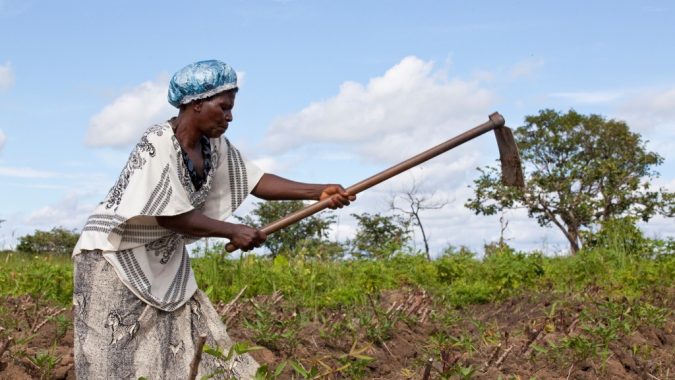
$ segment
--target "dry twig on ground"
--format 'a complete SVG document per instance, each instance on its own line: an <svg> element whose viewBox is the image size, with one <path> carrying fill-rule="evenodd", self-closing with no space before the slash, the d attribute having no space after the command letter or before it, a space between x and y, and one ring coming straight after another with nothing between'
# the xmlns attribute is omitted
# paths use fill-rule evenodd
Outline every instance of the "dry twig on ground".
<svg viewBox="0 0 675 380"><path fill-rule="evenodd" d="M195 380L197 375L199 363L200 363L203 349L204 345L206 341L207 336L203 334L199 336L199 337L192 361L190 365L190 370L188 380Z"/></svg>

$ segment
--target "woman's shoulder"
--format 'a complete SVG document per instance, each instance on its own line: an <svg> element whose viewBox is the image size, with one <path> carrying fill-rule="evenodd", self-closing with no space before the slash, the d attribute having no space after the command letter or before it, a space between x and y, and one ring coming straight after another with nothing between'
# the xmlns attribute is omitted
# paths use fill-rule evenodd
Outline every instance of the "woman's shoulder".
<svg viewBox="0 0 675 380"><path fill-rule="evenodd" d="M156 150L172 152L180 148L174 136L173 131L169 123L163 123L159 124L156 124L146 129L137 144L137 149L148 152L151 156L155 156Z"/></svg>
<svg viewBox="0 0 675 380"><path fill-rule="evenodd" d="M171 125L167 122L156 124L146 129L142 137L148 138L160 137L169 137L173 135L173 131Z"/></svg>
<svg viewBox="0 0 675 380"><path fill-rule="evenodd" d="M159 144L173 145L174 135L171 125L167 122L153 125L146 129L142 135L140 143L142 144L150 142L150 143Z"/></svg>

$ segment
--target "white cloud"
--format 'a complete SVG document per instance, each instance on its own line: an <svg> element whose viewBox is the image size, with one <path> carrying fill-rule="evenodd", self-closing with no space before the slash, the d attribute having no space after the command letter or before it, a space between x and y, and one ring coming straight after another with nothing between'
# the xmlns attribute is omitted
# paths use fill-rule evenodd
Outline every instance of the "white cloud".
<svg viewBox="0 0 675 380"><path fill-rule="evenodd" d="M263 170L264 172L269 173L274 172L278 172L286 169L280 161L272 157L260 157L260 158L253 160L252 159L253 163Z"/></svg>
<svg viewBox="0 0 675 380"><path fill-rule="evenodd" d="M626 121L631 126L642 132L654 130L658 130L663 132L675 130L675 87L663 90L647 90L636 92L619 105L616 111L619 118Z"/></svg>
<svg viewBox="0 0 675 380"><path fill-rule="evenodd" d="M177 111L168 103L166 97L168 81L165 77L154 81L145 82L118 97L110 104L106 106L97 114L90 119L90 126L87 132L86 143L91 146L124 146L135 142L149 126L167 119Z"/></svg>
<svg viewBox="0 0 675 380"><path fill-rule="evenodd" d="M487 70L475 69L471 74L471 78L478 81L483 82L491 82L495 80L495 74L492 72Z"/></svg>
<svg viewBox="0 0 675 380"><path fill-rule="evenodd" d="M632 130L638 132L648 141L647 148L660 154L665 158L665 164L658 170L666 175L670 172L671 177L675 171L675 87L664 89L652 89L633 91L630 97L628 97L617 106L612 117L626 121Z"/></svg>
<svg viewBox="0 0 675 380"><path fill-rule="evenodd" d="M15 77L11 68L11 63L7 61L4 65L0 65L0 90L5 90L11 88L15 81Z"/></svg>
<svg viewBox="0 0 675 380"><path fill-rule="evenodd" d="M67 195L56 203L33 211L26 217L24 223L37 229L52 228L56 226L61 226L68 229L81 229L95 205L82 202L83 194L73 192Z"/></svg>
<svg viewBox="0 0 675 380"><path fill-rule="evenodd" d="M237 79L237 85L239 89L241 89L245 87L246 77L246 72L242 71L236 71Z"/></svg>
<svg viewBox="0 0 675 380"><path fill-rule="evenodd" d="M34 5L32 1L18 0L0 0L0 17L6 18L19 16L29 9Z"/></svg>
<svg viewBox="0 0 675 380"><path fill-rule="evenodd" d="M531 75L544 66L544 60L540 58L538 59L527 59L517 63L511 70L511 77L515 79L516 78L525 77Z"/></svg>
<svg viewBox="0 0 675 380"><path fill-rule="evenodd" d="M487 119L494 96L489 90L480 87L476 82L449 78L444 71L434 71L434 62L426 62L411 56L405 58L382 75L371 79L366 85L354 82L346 82L342 84L337 95L326 100L312 103L295 114L276 119L263 142L274 153L283 152L309 144L326 143L343 144L346 149L359 153L363 159L375 162L391 162L402 156L409 156L429 147L431 142L441 142L470 125L475 125Z"/></svg>
<svg viewBox="0 0 675 380"><path fill-rule="evenodd" d="M623 96L623 92L613 91L579 91L575 92L563 92L553 93L549 95L550 97L561 98L575 103L584 104L601 104L610 103L618 99Z"/></svg>
<svg viewBox="0 0 675 380"><path fill-rule="evenodd" d="M674 178L669 181L664 183L665 182L657 180L655 184L656 186L664 188L671 192L675 192L675 178Z"/></svg>
<svg viewBox="0 0 675 380"><path fill-rule="evenodd" d="M23 178L54 178L58 176L58 173L37 170L30 168L20 168L4 167L0 167L0 176L5 176Z"/></svg>
<svg viewBox="0 0 675 380"><path fill-rule="evenodd" d="M651 219L650 219L648 223L638 223L638 225L641 229L646 237L654 239L662 239L675 238L675 232L673 232L673 217L668 218L660 215L657 215Z"/></svg>
<svg viewBox="0 0 675 380"><path fill-rule="evenodd" d="M0 130L0 152L1 152L3 148L6 141L6 136L2 130Z"/></svg>

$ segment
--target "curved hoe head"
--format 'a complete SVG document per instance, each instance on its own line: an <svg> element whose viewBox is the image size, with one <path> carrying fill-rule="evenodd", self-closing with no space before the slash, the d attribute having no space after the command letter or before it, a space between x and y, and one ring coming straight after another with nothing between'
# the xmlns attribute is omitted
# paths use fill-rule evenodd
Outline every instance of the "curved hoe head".
<svg viewBox="0 0 675 380"><path fill-rule="evenodd" d="M524 186L524 177L521 160L519 155L518 148L515 142L511 129L505 126L502 126L494 129L495 136L497 141L500 155L502 178L502 183L507 186L523 188Z"/></svg>

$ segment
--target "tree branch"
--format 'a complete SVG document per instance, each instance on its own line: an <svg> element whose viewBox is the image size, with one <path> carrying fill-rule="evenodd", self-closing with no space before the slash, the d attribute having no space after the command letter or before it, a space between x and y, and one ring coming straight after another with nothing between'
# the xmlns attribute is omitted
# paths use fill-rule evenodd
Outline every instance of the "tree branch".
<svg viewBox="0 0 675 380"><path fill-rule="evenodd" d="M553 222L563 233L570 243L574 254L579 250L577 241L570 234L566 227L560 222L558 220L555 216L550 210L547 205L540 196L537 196L538 203L551 222Z"/></svg>

